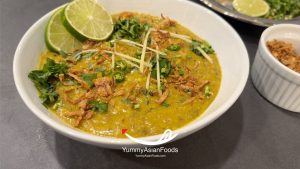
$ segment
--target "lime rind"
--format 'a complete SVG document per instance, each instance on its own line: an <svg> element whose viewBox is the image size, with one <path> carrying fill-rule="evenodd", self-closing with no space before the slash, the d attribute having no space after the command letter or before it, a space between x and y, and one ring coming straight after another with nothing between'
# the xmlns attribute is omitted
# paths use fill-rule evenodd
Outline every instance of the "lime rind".
<svg viewBox="0 0 300 169"><path fill-rule="evenodd" d="M90 38L88 38L84 36L73 28L71 24L70 25L66 18L65 13L66 7L65 7L63 12L63 16L62 14L61 17L63 24L68 31L78 40L82 42L83 42L89 39Z"/></svg>
<svg viewBox="0 0 300 169"><path fill-rule="evenodd" d="M63 22L61 19L62 13L63 15L63 10L65 7L63 6L54 12L54 13L51 17L46 27L45 34L45 40L47 48L51 51L58 53L62 52L67 53L71 53L78 49L80 49L82 45L82 43L75 38L72 34L68 32L68 30L64 27Z"/></svg>
<svg viewBox="0 0 300 169"><path fill-rule="evenodd" d="M55 16L59 11L62 8L60 8L56 10L52 15L49 20L46 26L45 33L45 40L46 46L50 51L58 53L61 50L49 41L49 30L50 26L53 22Z"/></svg>

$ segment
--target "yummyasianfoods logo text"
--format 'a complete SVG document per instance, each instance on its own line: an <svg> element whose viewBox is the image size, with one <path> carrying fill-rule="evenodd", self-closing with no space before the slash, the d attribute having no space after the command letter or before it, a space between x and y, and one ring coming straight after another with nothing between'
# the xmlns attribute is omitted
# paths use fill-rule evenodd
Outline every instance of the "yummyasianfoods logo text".
<svg viewBox="0 0 300 169"><path fill-rule="evenodd" d="M126 134L127 130L128 129L122 129L121 133L126 135L126 137L127 137L131 140L135 142L140 144L152 146L164 144L174 139L177 135L178 134L174 133L169 129L167 129L157 141L149 141L138 139L133 137L127 133Z"/></svg>
<svg viewBox="0 0 300 169"><path fill-rule="evenodd" d="M122 147L123 151L123 152L130 153L138 153L142 154L147 153L177 153L179 152L178 148L174 147L170 148L164 147L150 147L138 148L134 148Z"/></svg>
<svg viewBox="0 0 300 169"><path fill-rule="evenodd" d="M150 147L138 148L134 148L122 147L124 153L135 153L135 156L138 157L146 158L151 157L166 157L166 154L169 153L178 153L178 148L174 147L173 148L161 147ZM174 139L177 135L178 134L175 134L169 129L166 130L158 140L154 141L149 141L136 138L133 137L127 133L127 129L122 129L122 134L126 135L129 139L137 143L144 145L154 146L164 144Z"/></svg>
<svg viewBox="0 0 300 169"><path fill-rule="evenodd" d="M179 149L175 147L170 148L164 147L150 147L138 148L134 148L122 147L123 151L123 152L128 153L135 153L136 158L137 157L141 157L145 158L150 157L166 157L166 154L169 153L178 153L179 151Z"/></svg>

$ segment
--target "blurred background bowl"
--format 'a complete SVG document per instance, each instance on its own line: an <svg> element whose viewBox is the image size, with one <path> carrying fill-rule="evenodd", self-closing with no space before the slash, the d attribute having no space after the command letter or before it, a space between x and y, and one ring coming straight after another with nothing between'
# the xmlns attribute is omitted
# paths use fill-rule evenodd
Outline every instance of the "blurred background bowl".
<svg viewBox="0 0 300 169"><path fill-rule="evenodd" d="M232 4L233 0L198 0L208 7L222 14L235 19L241 21L255 25L265 27L267 27L278 24L299 24L300 26L300 16L297 17L290 20L279 20L269 19L258 17L253 17L242 14L238 12L233 8Z"/></svg>

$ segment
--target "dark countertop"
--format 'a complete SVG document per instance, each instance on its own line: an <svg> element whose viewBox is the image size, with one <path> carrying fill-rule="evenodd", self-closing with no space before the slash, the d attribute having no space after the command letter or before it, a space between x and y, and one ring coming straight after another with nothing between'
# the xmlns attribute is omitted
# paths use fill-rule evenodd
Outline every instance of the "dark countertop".
<svg viewBox="0 0 300 169"><path fill-rule="evenodd" d="M125 153L121 151L104 149L84 144L65 137L53 131L32 114L22 101L17 92L13 80L12 65L14 52L20 39L27 29L38 19L52 9L66 1L62 0L0 0L0 94L1 98L0 105L0 169L39 169L80 168L84 169L105 168L121 169L126 168L165 168L180 169L184 168L211 169L300 169L300 114L285 111L271 104L260 96L255 89L250 79L243 93L236 103L220 118L204 129L179 141L165 145L165 147L179 147L179 154L168 154L166 158L137 158L131 153ZM251 62L253 61L260 35L263 29L226 18L243 38L248 50Z"/></svg>

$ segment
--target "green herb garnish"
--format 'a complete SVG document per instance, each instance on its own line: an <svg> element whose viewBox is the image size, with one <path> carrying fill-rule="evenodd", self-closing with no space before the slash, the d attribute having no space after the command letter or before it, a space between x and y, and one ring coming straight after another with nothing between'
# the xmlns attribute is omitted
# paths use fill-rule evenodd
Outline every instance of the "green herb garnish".
<svg viewBox="0 0 300 169"><path fill-rule="evenodd" d="M126 71L127 67L127 63L126 62L122 60L118 60L117 62L116 60L116 65L115 65L118 70L122 71Z"/></svg>
<svg viewBox="0 0 300 169"><path fill-rule="evenodd" d="M131 101L127 98L125 98L121 99L122 102L126 104L129 104L130 102Z"/></svg>
<svg viewBox="0 0 300 169"><path fill-rule="evenodd" d="M32 81L35 85L40 93L40 97L42 101L43 104L47 107L51 104L55 103L58 99L58 95L55 91L56 87L56 83L57 83L59 79L58 78L59 74L66 74L68 67L65 63L59 64L54 62L54 60L48 59L47 59L47 61L44 65L42 70L35 70L30 72L28 76Z"/></svg>
<svg viewBox="0 0 300 169"><path fill-rule="evenodd" d="M98 67L100 68L96 68L96 72L100 72L102 77L108 76L112 74L112 70L108 70L104 67Z"/></svg>
<svg viewBox="0 0 300 169"><path fill-rule="evenodd" d="M300 1L298 0L267 0L265 1L269 4L270 8L269 12L267 13L265 17L268 18L275 19L279 19L286 20L291 19L300 15Z"/></svg>
<svg viewBox="0 0 300 169"><path fill-rule="evenodd" d="M140 109L140 104L136 103L138 104L133 104L133 109L138 110L136 109Z"/></svg>
<svg viewBox="0 0 300 169"><path fill-rule="evenodd" d="M178 71L179 75L182 76L184 75L184 71L181 67Z"/></svg>
<svg viewBox="0 0 300 169"><path fill-rule="evenodd" d="M192 59L192 56L191 55L187 55L186 58L188 59Z"/></svg>
<svg viewBox="0 0 300 169"><path fill-rule="evenodd" d="M164 78L168 77L171 72L172 66L171 67L171 63L168 59L160 57L159 59L159 63L160 73L161 77ZM151 77L156 79L157 73L157 67L156 65L157 63L155 58L151 60L151 63L153 67L152 66Z"/></svg>
<svg viewBox="0 0 300 169"><path fill-rule="evenodd" d="M167 47L167 49L171 51L178 51L182 48L180 46L176 44L173 44Z"/></svg>
<svg viewBox="0 0 300 169"><path fill-rule="evenodd" d="M139 22L135 19L123 19L125 20L120 20L116 22L114 27L114 31L112 35L112 39L120 39L124 38L132 40L135 40L139 38L143 30L143 29Z"/></svg>
<svg viewBox="0 0 300 169"><path fill-rule="evenodd" d="M191 49L193 52L199 56L203 56L202 51L201 53L201 49L203 51L207 54L213 54L214 52L213 48L208 43L204 41L200 42L195 40L192 41Z"/></svg>
<svg viewBox="0 0 300 169"><path fill-rule="evenodd" d="M136 52L134 56L136 57L134 58L141 59L142 52L141 51L137 51L139 52Z"/></svg>
<svg viewBox="0 0 300 169"><path fill-rule="evenodd" d="M204 89L204 93L205 97L209 97L213 94L212 91L211 87L208 85L206 85Z"/></svg>
<svg viewBox="0 0 300 169"><path fill-rule="evenodd" d="M143 28L146 33L152 26L150 24L146 23L143 25Z"/></svg>
<svg viewBox="0 0 300 169"><path fill-rule="evenodd" d="M154 94L153 89L148 89L147 91L146 89L145 95L148 96L154 96Z"/></svg>
<svg viewBox="0 0 300 169"><path fill-rule="evenodd" d="M106 103L94 100L95 101L90 101L88 104L91 110L97 112L103 113L108 111L108 104Z"/></svg>
<svg viewBox="0 0 300 169"><path fill-rule="evenodd" d="M163 91L166 89L166 88L165 84L161 83L160 90Z"/></svg>
<svg viewBox="0 0 300 169"><path fill-rule="evenodd" d="M88 87L93 87L94 83L93 84L93 80L97 78L97 74L95 73L91 74L84 74L82 75L82 79L90 86Z"/></svg>
<svg viewBox="0 0 300 169"><path fill-rule="evenodd" d="M161 105L165 107L169 107L171 105L169 104L168 104L165 100Z"/></svg>
<svg viewBox="0 0 300 169"><path fill-rule="evenodd" d="M120 83L124 81L125 80L125 76L124 72L118 71L116 72L114 72L113 76L117 83Z"/></svg>

